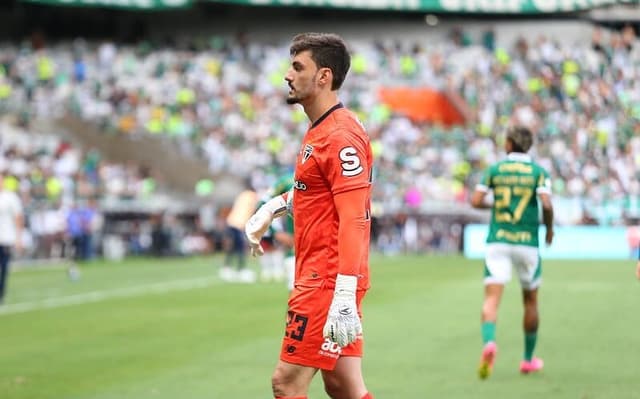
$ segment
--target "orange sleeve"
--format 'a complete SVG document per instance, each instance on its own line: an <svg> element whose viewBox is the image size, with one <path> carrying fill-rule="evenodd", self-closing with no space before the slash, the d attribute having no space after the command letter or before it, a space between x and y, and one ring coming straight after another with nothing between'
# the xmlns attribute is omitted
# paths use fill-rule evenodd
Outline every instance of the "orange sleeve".
<svg viewBox="0 0 640 399"><path fill-rule="evenodd" d="M324 155L323 164L323 170L331 186L332 193L336 194L364 187L370 186L372 159L370 145L366 136L357 134L354 130L336 130L330 135L328 139L330 143L327 151Z"/></svg>
<svg viewBox="0 0 640 399"><path fill-rule="evenodd" d="M339 260L338 273L346 275L358 275L364 251L365 240L368 226L367 204L369 192L368 188L360 188L353 190L339 193L334 196L334 203L339 217L338 240L338 256Z"/></svg>

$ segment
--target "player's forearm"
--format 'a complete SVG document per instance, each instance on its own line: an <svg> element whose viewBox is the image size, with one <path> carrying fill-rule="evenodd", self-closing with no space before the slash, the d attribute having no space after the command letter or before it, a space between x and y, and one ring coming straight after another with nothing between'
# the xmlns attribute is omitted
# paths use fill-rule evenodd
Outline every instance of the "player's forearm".
<svg viewBox="0 0 640 399"><path fill-rule="evenodd" d="M476 208L477 209L488 209L492 208L493 204L492 201L488 201L487 202L486 197L487 192L476 189L476 190L472 195L470 203L471 203L472 207Z"/></svg>
<svg viewBox="0 0 640 399"><path fill-rule="evenodd" d="M472 203L472 207L478 209L491 209L493 206L493 204L490 204L485 202L481 202L479 203Z"/></svg>
<svg viewBox="0 0 640 399"><path fill-rule="evenodd" d="M367 231L368 226L366 205L368 192L367 189L358 189L336 195L334 199L339 216L338 243L338 255L339 260L338 273L345 275L358 275L366 243Z"/></svg>
<svg viewBox="0 0 640 399"><path fill-rule="evenodd" d="M553 223L554 215L553 208L549 207L550 208L543 208L542 217L543 215L543 222L547 229L552 229L553 227Z"/></svg>
<svg viewBox="0 0 640 399"><path fill-rule="evenodd" d="M345 275L358 275L363 252L363 243L365 239L365 229L366 223L363 215L359 217L353 217L341 222L338 234L338 244L339 258L338 273Z"/></svg>
<svg viewBox="0 0 640 399"><path fill-rule="evenodd" d="M15 226L17 241L18 245L22 245L22 240L24 225L24 216L22 214L15 216Z"/></svg>

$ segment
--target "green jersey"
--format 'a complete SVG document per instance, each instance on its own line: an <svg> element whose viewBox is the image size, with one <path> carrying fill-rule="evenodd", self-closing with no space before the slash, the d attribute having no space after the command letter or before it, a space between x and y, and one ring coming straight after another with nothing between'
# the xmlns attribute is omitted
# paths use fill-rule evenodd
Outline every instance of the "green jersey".
<svg viewBox="0 0 640 399"><path fill-rule="evenodd" d="M275 232L283 232L291 234L293 237L293 215L288 211L286 214L277 219L270 225L268 234L275 239ZM292 189L293 185L293 176L288 174L287 174L280 177L272 189L270 195L280 195ZM285 255L287 257L294 256L293 247L287 249Z"/></svg>
<svg viewBox="0 0 640 399"><path fill-rule="evenodd" d="M481 183L477 186L478 190L486 191L493 190L494 200L487 243L503 243L524 245L538 247L539 209L537 195L541 193L551 194L551 185L548 173L539 165L533 162L528 155L520 153L510 153L506 160L498 162L487 169Z"/></svg>
<svg viewBox="0 0 640 399"><path fill-rule="evenodd" d="M289 234L293 236L294 228L293 218L291 214L287 213L278 219L274 220L272 227L274 230L274 232L284 232ZM294 256L294 252L293 247L286 249L285 257Z"/></svg>

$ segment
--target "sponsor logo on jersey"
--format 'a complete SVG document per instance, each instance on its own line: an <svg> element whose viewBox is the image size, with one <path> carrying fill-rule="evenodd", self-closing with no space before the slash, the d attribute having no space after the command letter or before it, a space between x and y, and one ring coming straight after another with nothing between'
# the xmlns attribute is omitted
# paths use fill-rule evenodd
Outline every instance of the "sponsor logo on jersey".
<svg viewBox="0 0 640 399"><path fill-rule="evenodd" d="M340 356L342 348L336 343L327 338L326 337L318 353L323 356L327 356L333 358L337 358Z"/></svg>
<svg viewBox="0 0 640 399"><path fill-rule="evenodd" d="M295 180L294 183L294 188L298 190L305 191L307 190L307 185L304 183L298 180Z"/></svg>

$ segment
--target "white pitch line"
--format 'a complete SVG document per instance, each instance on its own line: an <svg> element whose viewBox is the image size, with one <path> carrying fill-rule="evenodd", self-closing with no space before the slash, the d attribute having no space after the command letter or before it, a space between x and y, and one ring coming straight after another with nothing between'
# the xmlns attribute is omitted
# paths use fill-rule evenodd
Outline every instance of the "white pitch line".
<svg viewBox="0 0 640 399"><path fill-rule="evenodd" d="M198 288L202 288L216 284L220 281L217 277L211 276L193 279L188 279L143 285L111 290L93 291L85 293L62 297L45 299L42 300L5 305L0 307L0 316L4 315L28 312L35 310L56 308L66 306L98 302L110 299L119 298L125 298L139 296L147 294L162 294L174 291L184 291Z"/></svg>

